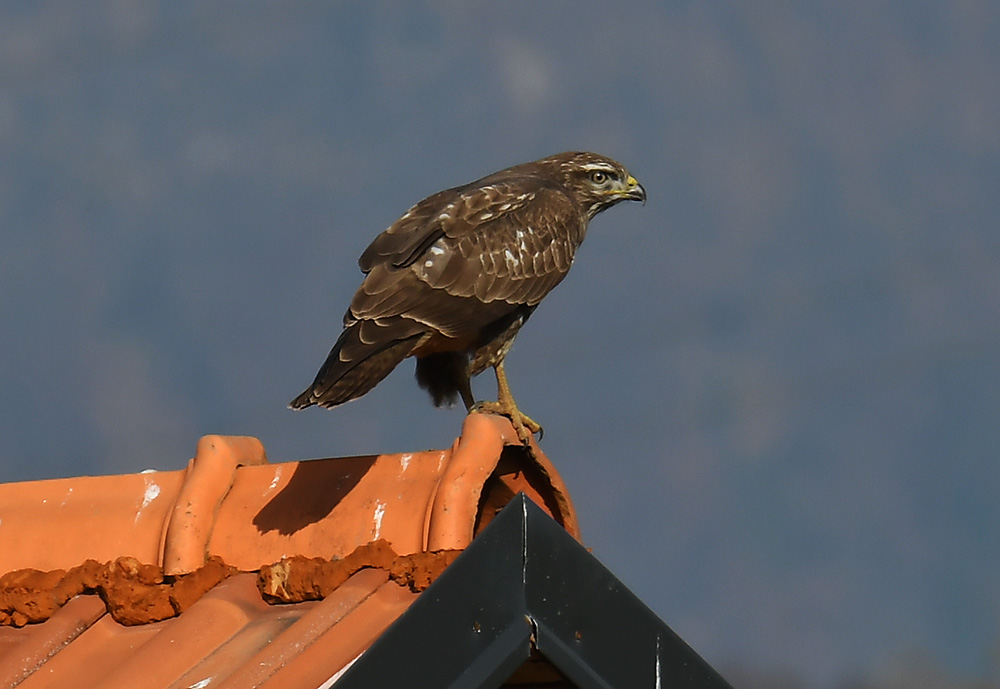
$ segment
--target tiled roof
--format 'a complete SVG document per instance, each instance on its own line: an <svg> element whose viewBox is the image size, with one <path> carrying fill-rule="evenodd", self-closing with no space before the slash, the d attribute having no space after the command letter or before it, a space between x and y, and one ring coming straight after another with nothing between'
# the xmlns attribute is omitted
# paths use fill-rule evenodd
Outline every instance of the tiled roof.
<svg viewBox="0 0 1000 689"><path fill-rule="evenodd" d="M576 516L560 477L537 446L526 452L506 418L475 413L467 418L460 438L447 450L269 464L259 440L211 435L200 440L195 458L181 471L0 484L0 619L9 625L0 627L0 687L288 687L327 687L405 611L438 572L483 529L513 496L522 492L577 538ZM558 673L543 664L540 676L561 681ZM267 599L302 602L271 605Z"/></svg>
<svg viewBox="0 0 1000 689"><path fill-rule="evenodd" d="M385 570L367 569L358 572L323 601L274 606L264 603L257 589L255 574L240 574L218 585L177 618L144 625L122 626L105 613L101 600L94 596L76 597L47 622L22 629L0 628L0 647L5 651L0 663L0 687L130 687L134 689L176 687L318 687L366 649L411 603L417 594L389 580Z"/></svg>

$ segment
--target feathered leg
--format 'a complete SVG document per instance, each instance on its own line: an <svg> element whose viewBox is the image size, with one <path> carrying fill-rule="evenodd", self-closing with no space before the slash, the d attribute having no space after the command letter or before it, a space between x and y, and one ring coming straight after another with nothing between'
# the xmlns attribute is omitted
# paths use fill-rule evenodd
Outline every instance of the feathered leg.
<svg viewBox="0 0 1000 689"><path fill-rule="evenodd" d="M423 356L418 356L416 366L416 377L418 384L430 394L436 406L452 405L460 396L467 410L475 404L471 389L469 363L468 356L463 352L437 352Z"/></svg>

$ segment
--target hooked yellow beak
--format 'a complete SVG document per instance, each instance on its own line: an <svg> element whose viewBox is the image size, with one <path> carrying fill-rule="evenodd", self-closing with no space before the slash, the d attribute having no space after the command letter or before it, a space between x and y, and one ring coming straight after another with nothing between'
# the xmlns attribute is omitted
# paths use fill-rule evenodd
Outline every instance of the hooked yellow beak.
<svg viewBox="0 0 1000 689"><path fill-rule="evenodd" d="M629 175L627 179L623 184L623 188L620 192L624 199L640 201L644 204L646 200L646 193L644 187L633 176Z"/></svg>

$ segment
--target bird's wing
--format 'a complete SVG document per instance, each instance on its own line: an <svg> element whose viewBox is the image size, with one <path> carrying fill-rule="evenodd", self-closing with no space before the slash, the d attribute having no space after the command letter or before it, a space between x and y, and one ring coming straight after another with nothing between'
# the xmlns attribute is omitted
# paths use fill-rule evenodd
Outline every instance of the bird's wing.
<svg viewBox="0 0 1000 689"><path fill-rule="evenodd" d="M537 178L526 177L441 192L415 206L370 245L359 262L367 274L345 317L345 323L360 319L382 319L398 315L419 321L449 336L458 336L464 331L485 325L521 305L535 306L567 273L585 230L586 221L565 192Z"/></svg>
<svg viewBox="0 0 1000 689"><path fill-rule="evenodd" d="M430 196L413 206L387 229L377 236L366 249L358 260L359 266L366 275L377 265L386 265L394 267L403 267L412 263L443 230L435 217L460 196L459 189L448 189Z"/></svg>

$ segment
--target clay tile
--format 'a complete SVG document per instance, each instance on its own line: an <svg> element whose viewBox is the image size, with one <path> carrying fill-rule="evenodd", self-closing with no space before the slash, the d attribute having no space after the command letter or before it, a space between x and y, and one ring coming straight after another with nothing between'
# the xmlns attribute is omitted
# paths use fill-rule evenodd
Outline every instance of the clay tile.
<svg viewBox="0 0 1000 689"><path fill-rule="evenodd" d="M163 566L165 574L178 574L190 572L202 566L207 558L209 541L217 513L235 479L238 466L259 466L267 463L263 446L257 438L211 435L199 440L195 457L191 459L186 470L185 480L175 502L164 535Z"/></svg>
<svg viewBox="0 0 1000 689"><path fill-rule="evenodd" d="M11 635L12 642L16 637L18 643L15 651L0 655L0 687L13 687L20 683L62 648L71 642L106 613L103 601L95 596L80 596L71 600L52 617L36 629L26 630L17 630L17 636Z"/></svg>
<svg viewBox="0 0 1000 689"><path fill-rule="evenodd" d="M174 499L182 485L184 472L146 472L138 474L60 479L0 484L0 574L23 568L35 568L40 570L69 569L90 559L105 563L126 555L144 563L158 563L160 555L162 532Z"/></svg>
<svg viewBox="0 0 1000 689"><path fill-rule="evenodd" d="M462 433L450 449L269 464L259 440L249 437L205 436L198 444L196 455L182 471L51 480L0 485L0 574L28 567L40 570L70 569L90 558L103 563L127 556L141 563L161 566L165 575L183 575L203 567L213 555L238 570L251 571L290 556L343 557L362 545L384 538L399 556L430 550L463 549L495 513L518 492L524 491L575 536L579 535L571 502L559 475L536 444L522 449L508 419L488 414L470 414L464 422Z"/></svg>
<svg viewBox="0 0 1000 689"><path fill-rule="evenodd" d="M366 569L355 574L328 597L308 609L252 656L242 660L237 670L230 675L219 685L219 689L241 689L245 687L257 687L273 675L279 672L303 651L340 622L387 582L387 574L384 570ZM223 658L213 659L195 668L179 682L179 686L190 686L211 676L222 676L230 663ZM215 660L218 666L212 665Z"/></svg>
<svg viewBox="0 0 1000 689"><path fill-rule="evenodd" d="M555 468L533 440L529 452L522 447L509 420L499 415L470 414L464 422L462 434L454 443L449 462L438 485L429 513L425 550L461 549L467 546L474 535L518 492L525 492L578 539L579 533L574 510L567 491Z"/></svg>

